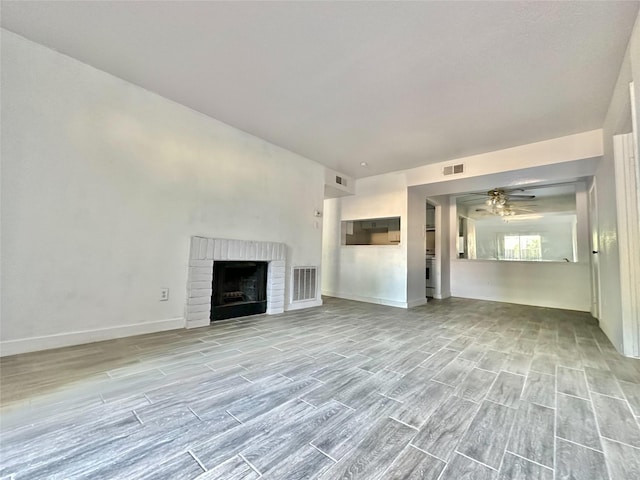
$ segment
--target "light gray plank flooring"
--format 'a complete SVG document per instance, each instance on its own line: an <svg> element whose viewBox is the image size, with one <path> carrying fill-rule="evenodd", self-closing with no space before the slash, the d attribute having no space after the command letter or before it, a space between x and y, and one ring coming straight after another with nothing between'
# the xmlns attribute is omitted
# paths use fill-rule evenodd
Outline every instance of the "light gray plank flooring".
<svg viewBox="0 0 640 480"><path fill-rule="evenodd" d="M0 478L31 479L256 479L389 479L478 480L640 479L640 361L619 356L591 317L584 313L453 298L408 310L327 298L322 307L270 316L262 315L217 322L206 328L157 333L0 359Z"/></svg>
<svg viewBox="0 0 640 480"><path fill-rule="evenodd" d="M439 480L494 480L497 476L497 472L483 464L474 461L460 454L456 454L447 466Z"/></svg>
<svg viewBox="0 0 640 480"><path fill-rule="evenodd" d="M635 480L640 478L640 449L634 448L624 444L606 439L603 439L604 450L608 461L608 466L612 480Z"/></svg>
<svg viewBox="0 0 640 480"><path fill-rule="evenodd" d="M470 401L453 396L443 403L433 414L412 441L412 444L425 451L443 460L447 460L453 452L463 434L465 433L479 406Z"/></svg>
<svg viewBox="0 0 640 480"><path fill-rule="evenodd" d="M457 448L459 452L496 470L499 466L508 440L515 414L515 410L489 401L484 401Z"/></svg>
<svg viewBox="0 0 640 480"><path fill-rule="evenodd" d="M415 430L390 418L378 420L376 425L369 433L355 448L352 454L344 458L320 478L325 479L375 479L380 478L394 460L407 445L415 434Z"/></svg>
<svg viewBox="0 0 640 480"><path fill-rule="evenodd" d="M523 388L525 377L521 375L501 371L498 376L487 396L487 399L500 404L510 407L517 407Z"/></svg>
<svg viewBox="0 0 640 480"><path fill-rule="evenodd" d="M588 389L585 377L584 371L563 367L558 367L557 372L557 388L559 392L588 399L589 397Z"/></svg>
<svg viewBox="0 0 640 480"><path fill-rule="evenodd" d="M447 463L411 446L409 446L399 455L389 469L383 475L384 480L437 480Z"/></svg>
<svg viewBox="0 0 640 480"><path fill-rule="evenodd" d="M602 448L592 407L589 401L574 397L562 394L558 394L557 401L557 420L556 433L558 437L601 451Z"/></svg>
<svg viewBox="0 0 640 480"><path fill-rule="evenodd" d="M554 471L551 469L537 464L515 455L509 452L507 452L504 457L502 466L500 472L499 480L553 480Z"/></svg>
<svg viewBox="0 0 640 480"><path fill-rule="evenodd" d="M509 443L507 447L508 451L547 467L553 467L554 446L554 419L555 413L553 409L541 406L531 403L527 403L526 405L522 405L518 411Z"/></svg>
<svg viewBox="0 0 640 480"><path fill-rule="evenodd" d="M552 408L555 406L556 386L556 380L554 376L539 373L534 371L530 371L525 381L525 387L522 396L523 399L527 401Z"/></svg>
<svg viewBox="0 0 640 480"><path fill-rule="evenodd" d="M607 465L603 453L558 438L556 445L556 479L569 480L597 479L607 480L610 478L607 471Z"/></svg>
<svg viewBox="0 0 640 480"><path fill-rule="evenodd" d="M480 402L485 397L495 380L497 375L495 373L476 368L473 368L468 374L462 383L458 387L455 394L460 397L469 399L475 402Z"/></svg>
<svg viewBox="0 0 640 480"><path fill-rule="evenodd" d="M593 394L593 400L595 412L602 436L615 440L640 448L640 428L627 403L627 402L614 398L598 394Z"/></svg>

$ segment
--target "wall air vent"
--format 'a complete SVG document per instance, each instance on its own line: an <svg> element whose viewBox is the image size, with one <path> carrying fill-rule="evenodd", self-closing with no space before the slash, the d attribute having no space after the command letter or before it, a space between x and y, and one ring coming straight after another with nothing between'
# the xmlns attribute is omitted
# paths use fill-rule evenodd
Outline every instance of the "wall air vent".
<svg viewBox="0 0 640 480"><path fill-rule="evenodd" d="M456 165L452 165L444 167L443 172L444 176L448 175L459 174L464 173L464 164L458 164Z"/></svg>
<svg viewBox="0 0 640 480"><path fill-rule="evenodd" d="M335 179L337 184L342 185L346 187L347 185L347 179L336 175Z"/></svg>
<svg viewBox="0 0 640 480"><path fill-rule="evenodd" d="M317 299L317 267L293 267L292 290L292 302L297 302Z"/></svg>

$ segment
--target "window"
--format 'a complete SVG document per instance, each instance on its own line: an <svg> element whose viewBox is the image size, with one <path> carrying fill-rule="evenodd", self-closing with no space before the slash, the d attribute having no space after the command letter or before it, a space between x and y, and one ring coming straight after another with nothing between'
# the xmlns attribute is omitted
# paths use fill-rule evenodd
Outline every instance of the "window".
<svg viewBox="0 0 640 480"><path fill-rule="evenodd" d="M503 238L503 260L539 261L542 259L541 242L541 235L505 235Z"/></svg>

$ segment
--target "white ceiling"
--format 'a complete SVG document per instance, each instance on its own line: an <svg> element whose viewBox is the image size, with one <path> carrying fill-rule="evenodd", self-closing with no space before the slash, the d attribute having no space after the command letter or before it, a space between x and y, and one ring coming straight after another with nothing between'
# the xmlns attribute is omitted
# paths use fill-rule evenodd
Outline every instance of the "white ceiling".
<svg viewBox="0 0 640 480"><path fill-rule="evenodd" d="M637 12L639 2L126 2L43 2L1 1L3 27L248 132L354 177L367 176L577 133L601 127Z"/></svg>

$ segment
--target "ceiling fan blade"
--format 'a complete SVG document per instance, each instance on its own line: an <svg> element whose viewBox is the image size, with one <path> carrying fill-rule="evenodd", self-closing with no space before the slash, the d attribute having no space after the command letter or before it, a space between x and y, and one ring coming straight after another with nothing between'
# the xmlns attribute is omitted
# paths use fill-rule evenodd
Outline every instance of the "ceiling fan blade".
<svg viewBox="0 0 640 480"><path fill-rule="evenodd" d="M534 195L524 195L517 194L513 195L507 195L509 199L533 199L537 197Z"/></svg>

